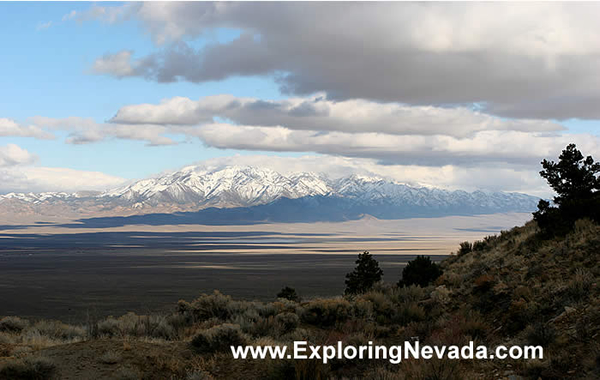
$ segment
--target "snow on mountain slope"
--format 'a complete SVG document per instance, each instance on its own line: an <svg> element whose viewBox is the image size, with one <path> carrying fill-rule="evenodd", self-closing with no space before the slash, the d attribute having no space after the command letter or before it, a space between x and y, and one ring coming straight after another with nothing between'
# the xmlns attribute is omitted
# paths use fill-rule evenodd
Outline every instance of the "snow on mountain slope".
<svg viewBox="0 0 600 380"><path fill-rule="evenodd" d="M326 183L315 175L304 173L298 176L286 177L272 170L252 167L244 167L234 166L214 171L208 171L192 166L158 178L143 180L127 186L104 193L101 197L119 198L135 202L143 202L154 204L166 202L183 203L193 202L202 205L247 206L269 203L280 198L297 198L318 195L326 195L331 191Z"/></svg>
<svg viewBox="0 0 600 380"><path fill-rule="evenodd" d="M427 207L435 209L453 207L459 207L466 205L483 208L498 209L512 205L516 209L531 210L537 203L538 199L528 195L518 193L488 192L478 190L471 193L461 190L451 191L428 187L416 187L379 178L354 175L336 180L334 184L335 193L348 197L352 197L358 202L364 203L385 202L394 205L407 205Z"/></svg>
<svg viewBox="0 0 600 380"><path fill-rule="evenodd" d="M180 170L154 178L144 179L128 185L99 194L79 193L70 194L64 193L17 194L13 193L0 196L0 202L15 201L36 205L67 204L74 208L83 204L106 210L116 208L132 210L143 208L149 211L160 209L168 211L189 210L211 207L247 207L269 204L280 199L295 199L316 196L341 199L364 208L365 206L380 207L388 205L395 207L429 210L487 210L491 212L502 211L532 211L539 199L525 194L477 191L473 192L444 190L431 187L416 187L379 178L357 175L332 180L323 175L311 173L298 173L286 176L269 169L245 166L233 166L212 170L197 166L189 166Z"/></svg>
<svg viewBox="0 0 600 380"><path fill-rule="evenodd" d="M51 199L65 199L75 195L62 192L44 192L42 193L9 193L5 195L0 195L0 200L9 199L19 200L30 203L39 203Z"/></svg>

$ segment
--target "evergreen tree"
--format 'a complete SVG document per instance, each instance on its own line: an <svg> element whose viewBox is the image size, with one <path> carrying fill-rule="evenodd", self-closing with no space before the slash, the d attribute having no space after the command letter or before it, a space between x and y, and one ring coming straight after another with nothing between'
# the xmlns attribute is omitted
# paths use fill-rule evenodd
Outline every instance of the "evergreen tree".
<svg viewBox="0 0 600 380"><path fill-rule="evenodd" d="M557 194L554 198L554 206L545 200L540 200L537 211L533 215L543 233L551 235L559 235L567 233L571 228L576 220L587 217L600 222L600 179L598 175L600 171L600 162L595 162L592 156L584 157L582 153L577 149L575 144L570 144L562 151L558 162L543 160L541 164L543 168L540 174L548 183Z"/></svg>
<svg viewBox="0 0 600 380"><path fill-rule="evenodd" d="M369 252L366 251L358 255L358 259L356 261L356 267L353 272L347 274L345 283L346 285L345 294L359 294L364 293L372 288L374 284L381 280L383 272L379 267L378 263Z"/></svg>
<svg viewBox="0 0 600 380"><path fill-rule="evenodd" d="M577 149L575 144L569 144L562 152L559 158L559 162L549 161L544 159L541 164L544 170L540 171L540 175L547 180L548 183L557 194L554 198L554 203L560 206L567 202L574 200L588 199L593 197L596 192L600 189L600 178L597 177L600 172L600 162L594 162L592 155L584 158L583 154Z"/></svg>
<svg viewBox="0 0 600 380"><path fill-rule="evenodd" d="M287 286L283 288L282 288L280 292L277 294L277 298L281 298L290 300L291 301L297 302L301 301L295 289Z"/></svg>
<svg viewBox="0 0 600 380"><path fill-rule="evenodd" d="M414 284L423 287L436 280L443 273L439 265L431 261L430 257L424 256L418 256L413 260L408 262L407 266L402 270L402 279L399 281L398 286L409 286Z"/></svg>

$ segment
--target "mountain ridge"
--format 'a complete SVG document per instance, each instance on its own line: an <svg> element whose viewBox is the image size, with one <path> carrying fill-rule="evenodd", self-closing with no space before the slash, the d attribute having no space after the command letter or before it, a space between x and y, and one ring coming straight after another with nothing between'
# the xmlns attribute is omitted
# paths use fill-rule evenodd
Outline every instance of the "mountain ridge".
<svg viewBox="0 0 600 380"><path fill-rule="evenodd" d="M66 208L75 213L81 212L90 215L105 213L127 213L186 212L212 208L245 208L270 205L292 205L285 200L313 199L308 204L319 203L322 207L334 209L333 204L346 210L381 217L391 218L397 213L399 217L405 217L406 213L417 216L421 214L452 215L468 213L524 212L534 210L539 198L520 193L482 191L446 190L433 187L418 187L378 177L354 174L333 179L323 174L301 172L285 175L270 169L250 166L229 166L210 170L200 166L187 166L180 170L155 177L140 180L124 186L102 192L75 192L11 193L0 196L0 210L18 210L19 206L33 213L43 209L50 213L56 207Z"/></svg>

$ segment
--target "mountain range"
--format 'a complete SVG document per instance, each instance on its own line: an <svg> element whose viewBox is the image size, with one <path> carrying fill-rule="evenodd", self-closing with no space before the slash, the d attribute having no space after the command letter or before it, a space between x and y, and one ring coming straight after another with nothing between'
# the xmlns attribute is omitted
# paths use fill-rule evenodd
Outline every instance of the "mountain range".
<svg viewBox="0 0 600 380"><path fill-rule="evenodd" d="M114 189L103 192L77 192L11 193L0 196L0 212L7 214L28 214L65 215L86 217L105 216L124 216L148 214L170 214L180 212L198 212L209 209L212 216L217 215L235 217L232 210L237 210L253 220L257 218L285 221L285 214L293 209L295 213L318 212L324 220L339 220L350 219L366 214L385 219L426 216L467 215L506 212L528 212L534 210L540 198L518 193L480 191L469 192L460 190L451 191L437 188L410 185L376 177L356 175L333 179L322 174L308 173L299 173L284 175L270 169L245 166L232 166L210 170L200 166L188 166L178 171L152 178L145 179ZM305 220L301 215L296 215L293 220Z"/></svg>

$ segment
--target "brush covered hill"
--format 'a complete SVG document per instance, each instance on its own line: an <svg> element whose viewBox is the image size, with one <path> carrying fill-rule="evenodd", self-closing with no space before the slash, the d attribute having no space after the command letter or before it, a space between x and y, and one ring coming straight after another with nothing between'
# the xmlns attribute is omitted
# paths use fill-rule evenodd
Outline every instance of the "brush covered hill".
<svg viewBox="0 0 600 380"><path fill-rule="evenodd" d="M235 300L218 292L202 295L192 302L180 301L172 314L143 316L130 313L121 317L92 321L76 327L55 321L27 321L13 316L0 319L0 378L5 379L214 379L363 379L571 379L594 379L600 377L600 264L600 226L586 219L577 221L572 231L565 236L553 238L543 237L534 221L471 244L463 243L460 250L441 263L443 274L432 285L403 287L390 284L397 281L399 274L386 273L387 283L380 283L363 295L296 301L281 299L268 303ZM471 341L493 348L499 345L540 345L544 347L544 360L404 360L396 366L385 360L333 360L325 365L315 360L234 360L229 349L230 344L273 345L291 345L294 340L305 340L317 345L343 343L354 346L369 343L392 345L417 339L424 345L464 345Z"/></svg>
<svg viewBox="0 0 600 380"><path fill-rule="evenodd" d="M600 378L600 290L597 285L600 278L600 226L586 219L576 221L572 231L563 237L544 238L533 221L525 225L475 243L470 247L463 245L458 253L443 262L444 274L436 281L451 292L450 300L447 305L455 316L460 309L478 316L486 327L482 332L489 343L543 345L545 360L539 361L512 363L515 372L527 378L557 379L566 378Z"/></svg>

